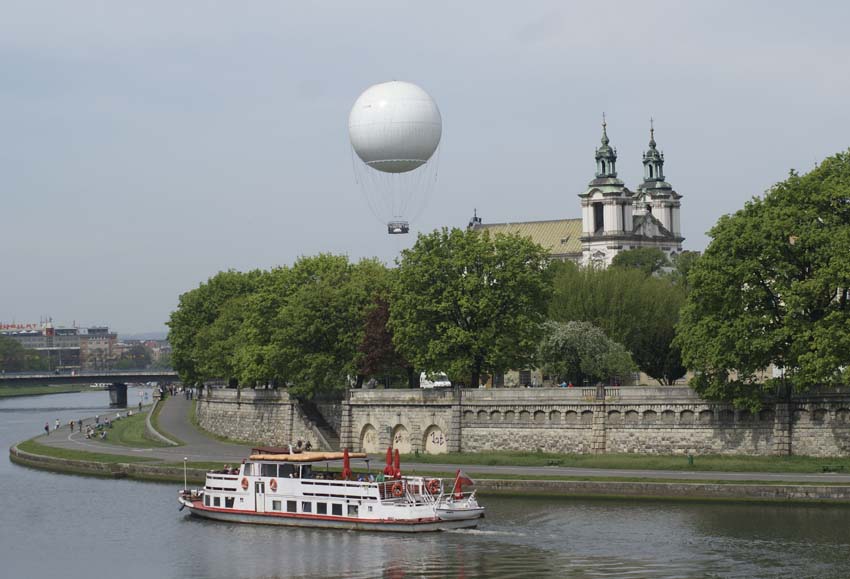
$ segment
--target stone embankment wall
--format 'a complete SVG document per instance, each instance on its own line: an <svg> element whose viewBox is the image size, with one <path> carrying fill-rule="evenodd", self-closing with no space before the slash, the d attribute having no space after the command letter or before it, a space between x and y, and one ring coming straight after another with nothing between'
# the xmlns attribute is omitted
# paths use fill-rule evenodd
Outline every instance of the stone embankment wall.
<svg viewBox="0 0 850 579"><path fill-rule="evenodd" d="M391 444L403 453L418 451L432 453L467 451L511 450L574 453L611 453L706 454L850 456L850 391L823 393L783 403L772 403L756 414L703 400L687 387L624 387L620 388L566 388L447 390L353 390L339 406L322 406L328 422L338 428L341 445L358 451L381 452ZM270 444L287 444L300 438L316 444L316 438L285 391L244 391L238 402L234 390L216 390L198 406L203 428L232 438L264 441Z"/></svg>
<svg viewBox="0 0 850 579"><path fill-rule="evenodd" d="M310 443L315 448L320 448L319 441L310 423L301 411L295 399L291 398L286 390L214 389L206 389L197 402L197 417L199 425L204 429L214 434L236 440L247 441L273 446L284 446L295 443L299 440Z"/></svg>

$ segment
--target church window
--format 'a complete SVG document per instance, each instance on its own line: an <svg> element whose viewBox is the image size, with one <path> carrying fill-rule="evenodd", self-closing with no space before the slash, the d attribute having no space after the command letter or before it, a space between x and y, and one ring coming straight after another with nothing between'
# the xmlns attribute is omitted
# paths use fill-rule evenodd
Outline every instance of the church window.
<svg viewBox="0 0 850 579"><path fill-rule="evenodd" d="M594 233L597 233L603 231L604 225L604 218L603 205L601 202L593 203L594 225Z"/></svg>
<svg viewBox="0 0 850 579"><path fill-rule="evenodd" d="M601 160L601 173L604 175L606 172L606 167L604 159L602 162Z"/></svg>
<svg viewBox="0 0 850 579"><path fill-rule="evenodd" d="M653 177L653 169L652 165L648 165L649 173L649 178L652 179Z"/></svg>

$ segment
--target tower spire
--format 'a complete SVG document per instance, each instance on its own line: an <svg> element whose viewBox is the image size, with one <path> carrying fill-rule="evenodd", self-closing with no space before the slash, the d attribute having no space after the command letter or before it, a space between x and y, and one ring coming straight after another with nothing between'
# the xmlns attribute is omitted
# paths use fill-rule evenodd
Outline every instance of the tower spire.
<svg viewBox="0 0 850 579"><path fill-rule="evenodd" d="M610 141L607 134L607 119L603 111L601 146L596 149L595 154L597 165L596 178L617 178L616 167L617 154L616 150L609 145Z"/></svg>

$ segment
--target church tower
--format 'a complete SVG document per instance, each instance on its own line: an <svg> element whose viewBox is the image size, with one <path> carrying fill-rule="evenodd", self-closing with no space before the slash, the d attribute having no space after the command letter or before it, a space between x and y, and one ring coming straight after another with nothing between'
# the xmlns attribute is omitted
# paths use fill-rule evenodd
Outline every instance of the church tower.
<svg viewBox="0 0 850 579"><path fill-rule="evenodd" d="M624 244L631 237L633 228L632 207L633 195L617 177L616 167L617 155L616 149L611 147L607 132L607 124L603 114L601 146L595 150L596 168L596 176L589 184L589 189L580 195L582 211L582 261L584 265L593 264L602 267L607 267L615 255L624 249Z"/></svg>
<svg viewBox="0 0 850 579"><path fill-rule="evenodd" d="M658 150L654 135L654 127L651 121L649 148L643 155L644 175L643 183L639 186L635 201L635 224L636 233L657 239L658 243L651 243L671 255L682 251L682 241L680 219L681 195L675 192L670 184L665 181L664 170L664 154Z"/></svg>

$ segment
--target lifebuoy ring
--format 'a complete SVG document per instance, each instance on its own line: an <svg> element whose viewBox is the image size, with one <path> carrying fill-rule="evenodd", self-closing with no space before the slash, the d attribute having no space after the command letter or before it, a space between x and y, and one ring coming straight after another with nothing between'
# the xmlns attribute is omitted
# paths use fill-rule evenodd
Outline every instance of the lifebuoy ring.
<svg viewBox="0 0 850 579"><path fill-rule="evenodd" d="M434 495L439 493L440 488L441 484L439 479L430 479L427 484L427 488L430 494Z"/></svg>
<svg viewBox="0 0 850 579"><path fill-rule="evenodd" d="M401 497L403 494L403 487L401 482L397 482L395 483L394 483L391 489L392 494L396 497Z"/></svg>
<svg viewBox="0 0 850 579"><path fill-rule="evenodd" d="M243 490L247 490L249 485L249 482L247 478L243 477L243 478L241 481L241 485L243 489Z"/></svg>
<svg viewBox="0 0 850 579"><path fill-rule="evenodd" d="M276 492L277 488L277 484L276 479L272 478L269 483L269 486L272 492Z"/></svg>

